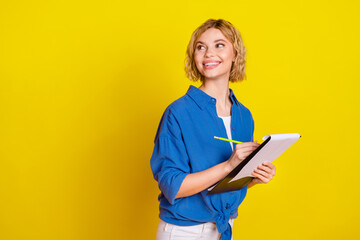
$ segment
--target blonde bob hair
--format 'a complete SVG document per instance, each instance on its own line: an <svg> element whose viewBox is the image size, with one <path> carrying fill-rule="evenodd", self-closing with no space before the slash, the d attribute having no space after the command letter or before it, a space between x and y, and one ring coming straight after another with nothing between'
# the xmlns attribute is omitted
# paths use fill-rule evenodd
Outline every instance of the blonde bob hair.
<svg viewBox="0 0 360 240"><path fill-rule="evenodd" d="M195 81L199 80L202 82L204 81L204 77L198 70L194 58L194 54L197 41L201 34L210 28L215 28L220 30L223 34L233 45L235 52L236 58L232 65L229 78L229 81L234 82L240 81L246 78L245 69L246 59L245 61L246 50L243 43L240 33L231 23L222 19L214 20L216 19L209 19L195 30L192 35L189 43L187 49L185 63L185 69L186 75L190 80Z"/></svg>

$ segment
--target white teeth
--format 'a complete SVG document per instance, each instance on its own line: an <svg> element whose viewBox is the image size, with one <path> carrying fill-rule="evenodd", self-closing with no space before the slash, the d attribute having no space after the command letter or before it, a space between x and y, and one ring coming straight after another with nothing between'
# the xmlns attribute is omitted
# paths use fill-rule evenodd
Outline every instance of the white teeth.
<svg viewBox="0 0 360 240"><path fill-rule="evenodd" d="M208 66L211 66L219 64L220 63L208 63L204 65Z"/></svg>

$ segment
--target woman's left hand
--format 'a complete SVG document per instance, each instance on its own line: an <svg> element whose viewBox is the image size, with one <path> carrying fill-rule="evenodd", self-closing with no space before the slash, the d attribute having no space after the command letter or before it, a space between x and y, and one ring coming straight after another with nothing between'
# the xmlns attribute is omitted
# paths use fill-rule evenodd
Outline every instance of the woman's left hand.
<svg viewBox="0 0 360 240"><path fill-rule="evenodd" d="M252 173L252 174L255 178L248 184L248 188L249 188L256 184L261 183L268 183L275 175L276 167L270 162L265 161L255 169Z"/></svg>

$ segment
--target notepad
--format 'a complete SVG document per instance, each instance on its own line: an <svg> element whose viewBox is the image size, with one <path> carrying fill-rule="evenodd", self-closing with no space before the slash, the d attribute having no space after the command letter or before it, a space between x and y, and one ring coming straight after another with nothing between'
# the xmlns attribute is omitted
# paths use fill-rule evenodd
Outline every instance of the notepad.
<svg viewBox="0 0 360 240"><path fill-rule="evenodd" d="M297 133L289 133L285 134L277 134L267 135L263 137L264 142L244 160L231 172L222 180L215 185L208 189L208 195L218 193L239 190L248 184L254 178L251 174L257 167L259 165L266 161L273 162L277 158L299 139L301 136Z"/></svg>

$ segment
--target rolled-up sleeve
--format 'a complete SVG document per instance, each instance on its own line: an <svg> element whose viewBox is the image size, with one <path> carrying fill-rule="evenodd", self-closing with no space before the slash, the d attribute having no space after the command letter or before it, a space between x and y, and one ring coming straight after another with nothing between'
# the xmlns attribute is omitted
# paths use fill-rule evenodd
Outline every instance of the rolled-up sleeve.
<svg viewBox="0 0 360 240"><path fill-rule="evenodd" d="M190 172L189 160L184 143L182 140L180 127L174 115L168 109L164 114L160 123L154 142L155 144L150 163L153 175L158 184L161 191L170 204L174 204L176 196L184 179Z"/></svg>

